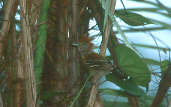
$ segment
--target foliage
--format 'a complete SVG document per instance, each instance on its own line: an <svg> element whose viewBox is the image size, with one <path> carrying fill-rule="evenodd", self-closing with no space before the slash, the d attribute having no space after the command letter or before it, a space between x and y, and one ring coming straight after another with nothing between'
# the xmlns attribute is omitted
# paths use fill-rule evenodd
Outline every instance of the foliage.
<svg viewBox="0 0 171 107"><path fill-rule="evenodd" d="M169 46L162 47L158 46L158 42L160 39L155 38L150 32L154 30L161 30L166 29L171 30L171 25L164 21L160 21L143 16L140 12L145 12L154 13L169 18L171 17L171 13L170 8L165 6L158 0L154 2L146 0L131 0L137 3L143 3L152 5L155 8L126 8L123 1L122 2L124 9L116 9L114 15L110 8L110 4L111 0L89 0L84 1L74 0L73 1L67 0L53 0L55 1L43 0L41 2L37 0L32 0L32 2L28 2L27 6L25 7L27 11L25 14L30 18L27 24L30 25L28 30L31 35L31 45L24 41L21 25L25 23L13 17L8 21L12 24L7 27L9 32L5 33L5 36L2 36L3 32L4 31L0 30L0 89L0 99L4 99L7 95L9 97L2 101L5 107L13 105L17 107L25 104L29 105L26 101L28 98L26 93L27 87L27 82L33 83L27 77L24 71L25 67L23 64L23 57L28 60L29 56L23 56L23 44L25 44L29 47L33 48L30 56L34 56L34 63L30 62L27 66L31 67L30 63L34 64L34 68L36 83L36 87L38 92L36 100L39 106L46 107L50 106L52 107L59 106L81 107L86 105L89 97L90 89L88 89L96 83L92 82L97 73L98 72L102 72L104 79L103 83L109 82L116 86L113 88L99 88L98 95L102 96L104 107L113 107L113 105L117 107L134 107L129 99L131 97L139 99L134 101L139 103L140 107L150 107L155 95L149 96L151 87L150 83L153 81L153 77L156 77L160 79L165 75L169 68L170 60L170 55L168 59L162 60L162 53L171 55ZM102 36L104 40L104 36L105 28L109 25L113 25L107 29L113 42L108 41L109 43L107 57L100 56L99 54L92 51L95 46L89 41L83 40L88 48L85 53L89 54L90 50L93 55L81 56L82 52L79 52L86 49L82 48L80 43L81 37L86 35L88 39L93 40L87 36L93 36L94 40ZM129 41L129 37L127 36L127 32L141 32L148 33L153 39L156 45L155 47L147 44L138 44ZM139 47L158 51L160 61L144 57L142 53L138 51ZM0 29L3 29L6 24L5 14L6 5L4 0L0 0ZM103 97L104 95L127 98L128 101L119 100L110 101L112 100L105 97ZM17 8L20 4L14 3L16 7L13 12L13 14L22 15L21 8L17 10ZM157 73L155 72L156 70L151 69L154 65L159 67L161 72ZM89 30L90 23L88 23L93 20L97 24ZM118 19L122 20L125 24L125 26L120 25ZM95 35L89 32L92 31L96 31L101 32ZM157 27L145 27L149 25L157 25ZM168 104L164 103L160 106L165 106ZM83 63L86 62L89 68ZM96 49L101 49L98 45ZM79 5L73 6L79 2ZM16 27L18 27L21 30L17 30ZM7 55L6 51L11 54ZM6 47L10 47L7 49L3 49ZM86 87L88 83L90 87ZM115 89L117 85L119 89ZM39 9L41 13L37 12ZM98 58L98 62L93 62L97 60ZM102 83L97 82L98 85ZM121 34L121 40L119 37Z"/></svg>
<svg viewBox="0 0 171 107"><path fill-rule="evenodd" d="M114 83L120 87L127 93L134 96L140 96L144 95L144 94L143 90L139 88L136 84L134 80L130 79L125 80L121 80L113 74L109 74L111 75L107 75L107 80L113 82Z"/></svg>
<svg viewBox="0 0 171 107"><path fill-rule="evenodd" d="M36 49L35 53L34 64L36 83L39 83L40 81L41 71L42 73L43 62L45 50L47 34L47 24L41 24L40 27L40 31L39 29L36 45ZM49 4L50 6L50 1L46 0L43 0L43 4L41 12L42 14L41 13L40 23L43 23L47 21L48 12Z"/></svg>
<svg viewBox="0 0 171 107"><path fill-rule="evenodd" d="M148 19L139 14L127 11L128 10L119 10L115 12L115 15L122 19L123 21L129 25L134 26L141 26L149 24L152 24L152 22Z"/></svg>
<svg viewBox="0 0 171 107"><path fill-rule="evenodd" d="M151 75L149 70L147 66L139 56L133 51L129 48L124 45L120 45L118 46L117 46L115 50L116 52L116 56L117 62L120 68L121 72L123 72L127 75L131 77L129 78L133 78L138 85L141 85L145 87L148 86L148 82L149 83L151 79ZM144 74L146 75L143 75Z"/></svg>

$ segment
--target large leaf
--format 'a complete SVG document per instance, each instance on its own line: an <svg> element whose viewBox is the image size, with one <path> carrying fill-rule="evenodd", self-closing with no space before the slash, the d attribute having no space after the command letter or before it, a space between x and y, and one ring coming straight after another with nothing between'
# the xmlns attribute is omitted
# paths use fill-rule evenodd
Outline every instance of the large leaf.
<svg viewBox="0 0 171 107"><path fill-rule="evenodd" d="M128 95L124 92L126 91L120 90L119 90L108 88L104 88L106 89L99 89L100 94L105 95L119 96L126 97Z"/></svg>
<svg viewBox="0 0 171 107"><path fill-rule="evenodd" d="M151 74L145 62L143 62L143 60L132 50L124 45L118 45L115 49L117 62L120 68L121 72L127 73L126 74L134 79L138 85L141 85L147 87L149 82L150 82L151 78Z"/></svg>
<svg viewBox="0 0 171 107"><path fill-rule="evenodd" d="M161 63L159 61L147 58L142 58L145 63L148 64L156 65L160 66Z"/></svg>
<svg viewBox="0 0 171 107"><path fill-rule="evenodd" d="M123 21L129 25L134 26L139 26L143 25L152 24L152 21L139 14L124 10L117 10L115 13L115 15L122 19Z"/></svg>
<svg viewBox="0 0 171 107"><path fill-rule="evenodd" d="M131 95L138 96L140 96L145 95L143 90L138 87L134 80L130 79L124 80L122 80L116 76L112 73L110 75L109 73L106 77L107 80L114 83L124 90L125 92ZM121 94L121 96L124 96L124 94ZM111 93L111 90L110 91Z"/></svg>

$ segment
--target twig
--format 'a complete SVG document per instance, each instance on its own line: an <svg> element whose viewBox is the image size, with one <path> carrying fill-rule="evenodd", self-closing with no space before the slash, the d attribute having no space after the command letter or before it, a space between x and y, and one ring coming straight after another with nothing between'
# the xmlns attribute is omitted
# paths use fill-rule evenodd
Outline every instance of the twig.
<svg viewBox="0 0 171 107"><path fill-rule="evenodd" d="M97 87L98 89L98 83L97 83L102 76L103 76L101 72L97 72L94 77L94 81L93 82L95 83L92 87L90 94L90 97L88 102L87 107L93 107L95 103L96 99L96 96L98 92ZM100 55L103 56L105 56L106 51L108 42L109 34L110 36L110 31L112 26L111 21L109 18L109 16L107 22L107 23L105 27L104 34L102 40L100 51ZM110 12L111 10L114 14L114 9L116 1L117 0L111 0L110 4L109 2L110 6Z"/></svg>
<svg viewBox="0 0 171 107"><path fill-rule="evenodd" d="M7 0L6 5L5 3L4 14L5 12L4 19L1 21L3 21L1 30L0 35L0 57L2 57L2 53L4 45L3 42L4 44L4 38L5 40L6 36L10 29L10 19L13 14L12 13L14 9L13 8L16 2L16 0Z"/></svg>

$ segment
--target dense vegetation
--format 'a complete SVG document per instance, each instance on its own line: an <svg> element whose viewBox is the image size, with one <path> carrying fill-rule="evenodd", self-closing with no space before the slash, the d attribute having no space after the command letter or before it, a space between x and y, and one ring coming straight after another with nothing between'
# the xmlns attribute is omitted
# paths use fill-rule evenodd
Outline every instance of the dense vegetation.
<svg viewBox="0 0 171 107"><path fill-rule="evenodd" d="M123 9L115 9L116 0L0 0L0 107L167 107L171 107L170 95L168 91L171 84L171 66L170 59L162 60L159 61L147 58L144 58L142 53L138 51L137 47L153 49L158 50L160 58L162 53L170 55L170 47L159 47L155 36L149 32L153 31L171 29L171 25L162 21L147 18L137 13L145 12L149 12L157 14L167 18L171 18L171 9L163 4L158 0L154 2L146 0L131 0L138 3L153 6L153 8L126 8L122 0ZM128 32L147 32L154 39L156 46L137 44L130 42L125 34ZM148 94L151 92L149 84L155 77L159 80L155 95ZM118 85L119 89L111 88L98 88L108 82ZM95 40L101 36L102 40L100 46L93 45L93 40ZM118 19L123 21L128 26L126 30L118 23ZM150 67L158 65L161 72L157 72ZM100 32L92 35L91 31ZM149 25L157 25L154 27L145 27ZM91 20L95 22L95 25L90 24ZM122 39L119 39L118 35L120 35ZM94 51L99 49L99 52ZM105 53L107 49L108 54Z"/></svg>

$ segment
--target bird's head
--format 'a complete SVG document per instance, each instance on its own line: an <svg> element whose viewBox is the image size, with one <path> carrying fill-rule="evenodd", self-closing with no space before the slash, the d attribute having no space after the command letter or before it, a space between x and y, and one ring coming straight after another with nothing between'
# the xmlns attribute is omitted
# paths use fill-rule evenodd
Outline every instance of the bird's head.
<svg viewBox="0 0 171 107"><path fill-rule="evenodd" d="M79 39L79 43L78 44L74 44L74 46L78 46L79 54L80 52L81 57L84 57L90 54L91 52L92 54L93 47L93 43L90 42L94 39L90 37L89 37L86 35L87 36L83 36Z"/></svg>

